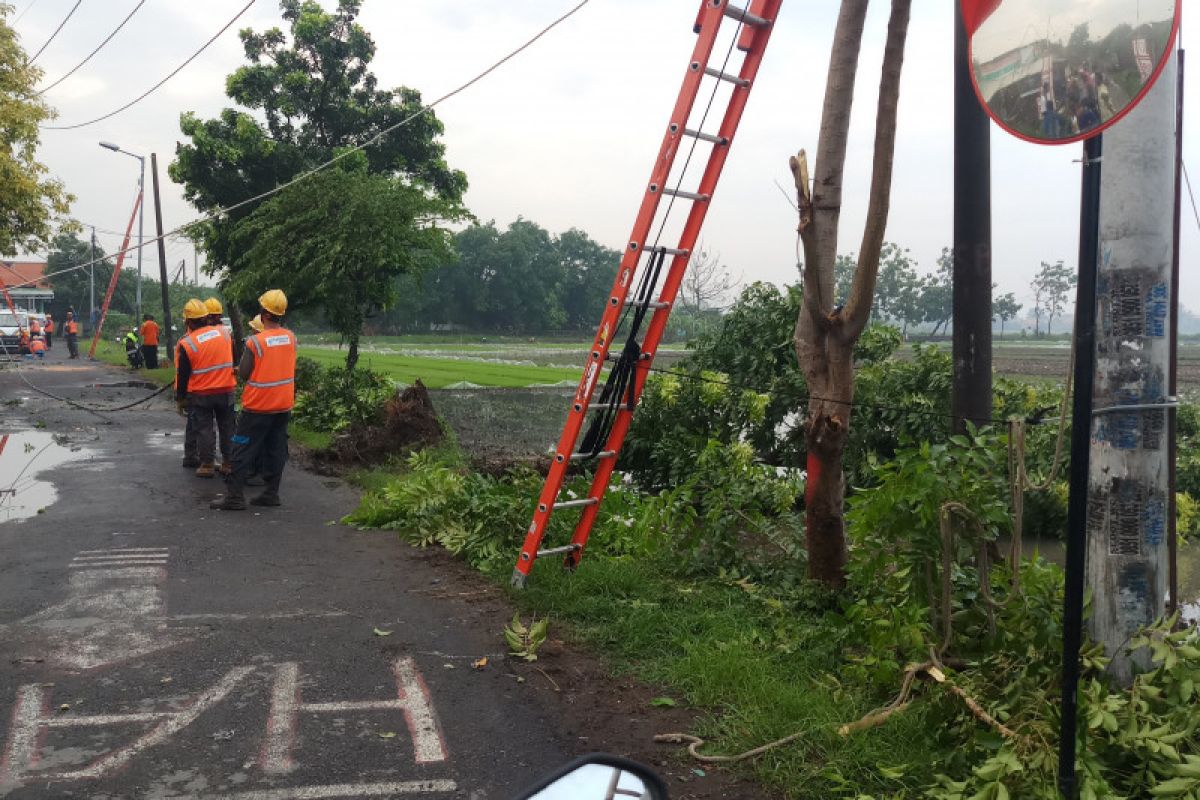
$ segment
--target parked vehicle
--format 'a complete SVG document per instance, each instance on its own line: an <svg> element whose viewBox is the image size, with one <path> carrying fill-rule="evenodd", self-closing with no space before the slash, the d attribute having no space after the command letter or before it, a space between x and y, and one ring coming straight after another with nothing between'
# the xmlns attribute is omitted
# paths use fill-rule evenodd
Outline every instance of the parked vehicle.
<svg viewBox="0 0 1200 800"><path fill-rule="evenodd" d="M29 316L27 312L18 310L15 317L11 311L3 310L0 314L0 355L5 354L15 358L18 354L19 332L21 328L28 328L29 322Z"/></svg>

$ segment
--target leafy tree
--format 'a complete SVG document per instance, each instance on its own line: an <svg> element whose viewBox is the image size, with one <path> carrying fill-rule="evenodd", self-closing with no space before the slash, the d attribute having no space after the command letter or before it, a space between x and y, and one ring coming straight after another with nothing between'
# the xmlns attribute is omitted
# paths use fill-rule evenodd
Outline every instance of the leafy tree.
<svg viewBox="0 0 1200 800"><path fill-rule="evenodd" d="M919 324L921 320L921 309L920 302L921 280L915 268L915 263L909 256L909 251L894 244L885 242L881 252L880 270L876 288L876 302L881 318L891 322L899 321L902 326L902 333L906 335L909 324Z"/></svg>
<svg viewBox="0 0 1200 800"><path fill-rule="evenodd" d="M42 70L29 64L28 58L6 17L14 11L10 4L0 3L0 94L4 99L0 106L0 140L5 144L0 150L0 218L5 221L0 227L0 255L14 255L21 250L39 250L50 243L54 228L75 229L74 224L64 220L73 199L60 181L48 177L48 168L36 160L36 151L40 141L38 126L44 121L55 118L56 114L38 94L36 86L43 76Z"/></svg>
<svg viewBox="0 0 1200 800"><path fill-rule="evenodd" d="M366 318L394 303L397 276L427 268L450 258L450 234L436 223L460 218L465 214L456 203L440 200L395 177L367 172L366 158L353 158L348 166L328 169L273 196L237 227L232 241L239 251L228 287L230 295L246 304L266 286L283 287L293 305L320 305L328 322L348 341L347 370L353 370L357 362L359 341Z"/></svg>
<svg viewBox="0 0 1200 800"><path fill-rule="evenodd" d="M412 88L381 89L369 67L376 49L368 33L355 22L362 0L339 0L336 10L328 13L315 0L280 0L282 15L290 30L287 35L277 27L258 34L248 28L240 33L248 64L237 69L227 80L226 93L241 108L226 108L214 119L202 120L190 112L181 116L181 130L191 141L179 146L169 171L172 179L184 186L185 197L202 212L234 204L267 191L377 135L390 126L414 116L405 126L380 138L364 150L367 173L395 180L445 204L460 204L467 178L446 164L440 136L444 128L432 112L423 113L420 93ZM207 271L226 282L238 268L258 261L241 259L236 244L246 237L234 235L239 223L255 211L257 204L249 204L192 230L208 256ZM299 193L315 194L315 185L305 181L296 185ZM415 235L411 232L380 232L385 239ZM357 186L364 193L383 184L364 181ZM313 202L328 205L330 199L322 196Z"/></svg>
<svg viewBox="0 0 1200 800"><path fill-rule="evenodd" d="M1008 320L1015 319L1023 305L1016 301L1015 294L1011 292L996 298L993 302L993 309L994 319L998 319L1001 324L1001 329L1000 334L1003 338L1005 324Z"/></svg>
<svg viewBox="0 0 1200 800"><path fill-rule="evenodd" d="M1035 301L1034 309L1035 323L1035 337L1038 333L1041 319L1045 316L1047 336L1052 332L1053 319L1063 313L1066 307L1070 290L1074 287L1077 279L1075 272L1060 259L1053 264L1041 262L1039 270L1031 285L1034 291Z"/></svg>
<svg viewBox="0 0 1200 800"><path fill-rule="evenodd" d="M925 278L921 288L919 302L923 321L933 325L932 335L936 335L948 325L953 316L953 259L949 249L944 247L937 261L937 270Z"/></svg>

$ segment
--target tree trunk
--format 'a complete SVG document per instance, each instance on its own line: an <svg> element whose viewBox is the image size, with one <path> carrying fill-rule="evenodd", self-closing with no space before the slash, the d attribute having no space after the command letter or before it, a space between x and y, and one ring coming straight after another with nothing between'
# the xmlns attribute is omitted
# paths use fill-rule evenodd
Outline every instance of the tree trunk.
<svg viewBox="0 0 1200 800"><path fill-rule="evenodd" d="M819 153L811 189L804 150L790 160L797 188L800 217L799 230L804 250L803 303L795 329L795 349L811 393L807 423L806 540L810 577L837 589L844 585L847 550L845 531L843 456L849 430L854 385L853 347L869 320L889 207L900 75L911 0L893 0L882 67L868 213L850 294L844 307L835 308L834 273L849 123L867 0L843 0L834 36L820 130Z"/></svg>
<svg viewBox="0 0 1200 800"><path fill-rule="evenodd" d="M348 372L352 372L355 368L359 357L359 335L357 331L349 335L349 343L346 360L346 368Z"/></svg>

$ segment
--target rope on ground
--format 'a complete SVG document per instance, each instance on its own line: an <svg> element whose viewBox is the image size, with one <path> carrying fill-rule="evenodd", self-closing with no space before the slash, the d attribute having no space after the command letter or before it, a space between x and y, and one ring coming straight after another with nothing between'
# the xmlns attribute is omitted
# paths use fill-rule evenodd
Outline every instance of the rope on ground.
<svg viewBox="0 0 1200 800"><path fill-rule="evenodd" d="M705 740L692 735L681 733L671 733L654 735L653 741L661 743L687 744L689 754L699 761L706 763L726 763L735 762L751 758L800 738L807 731L798 731L782 738L737 755L704 755L698 752L698 748L705 744Z"/></svg>

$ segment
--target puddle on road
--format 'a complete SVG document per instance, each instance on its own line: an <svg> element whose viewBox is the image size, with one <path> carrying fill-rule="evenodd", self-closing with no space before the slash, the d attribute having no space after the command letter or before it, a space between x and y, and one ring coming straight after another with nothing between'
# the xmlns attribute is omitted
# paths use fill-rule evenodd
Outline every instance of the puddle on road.
<svg viewBox="0 0 1200 800"><path fill-rule="evenodd" d="M19 521L36 515L57 501L57 491L49 480L40 479L41 475L66 463L92 457L95 452L70 441L68 437L37 431L0 433L0 516L0 523Z"/></svg>
<svg viewBox="0 0 1200 800"><path fill-rule="evenodd" d="M145 434L145 443L148 448L160 452L178 454L182 457L183 440L182 431L156 431Z"/></svg>

